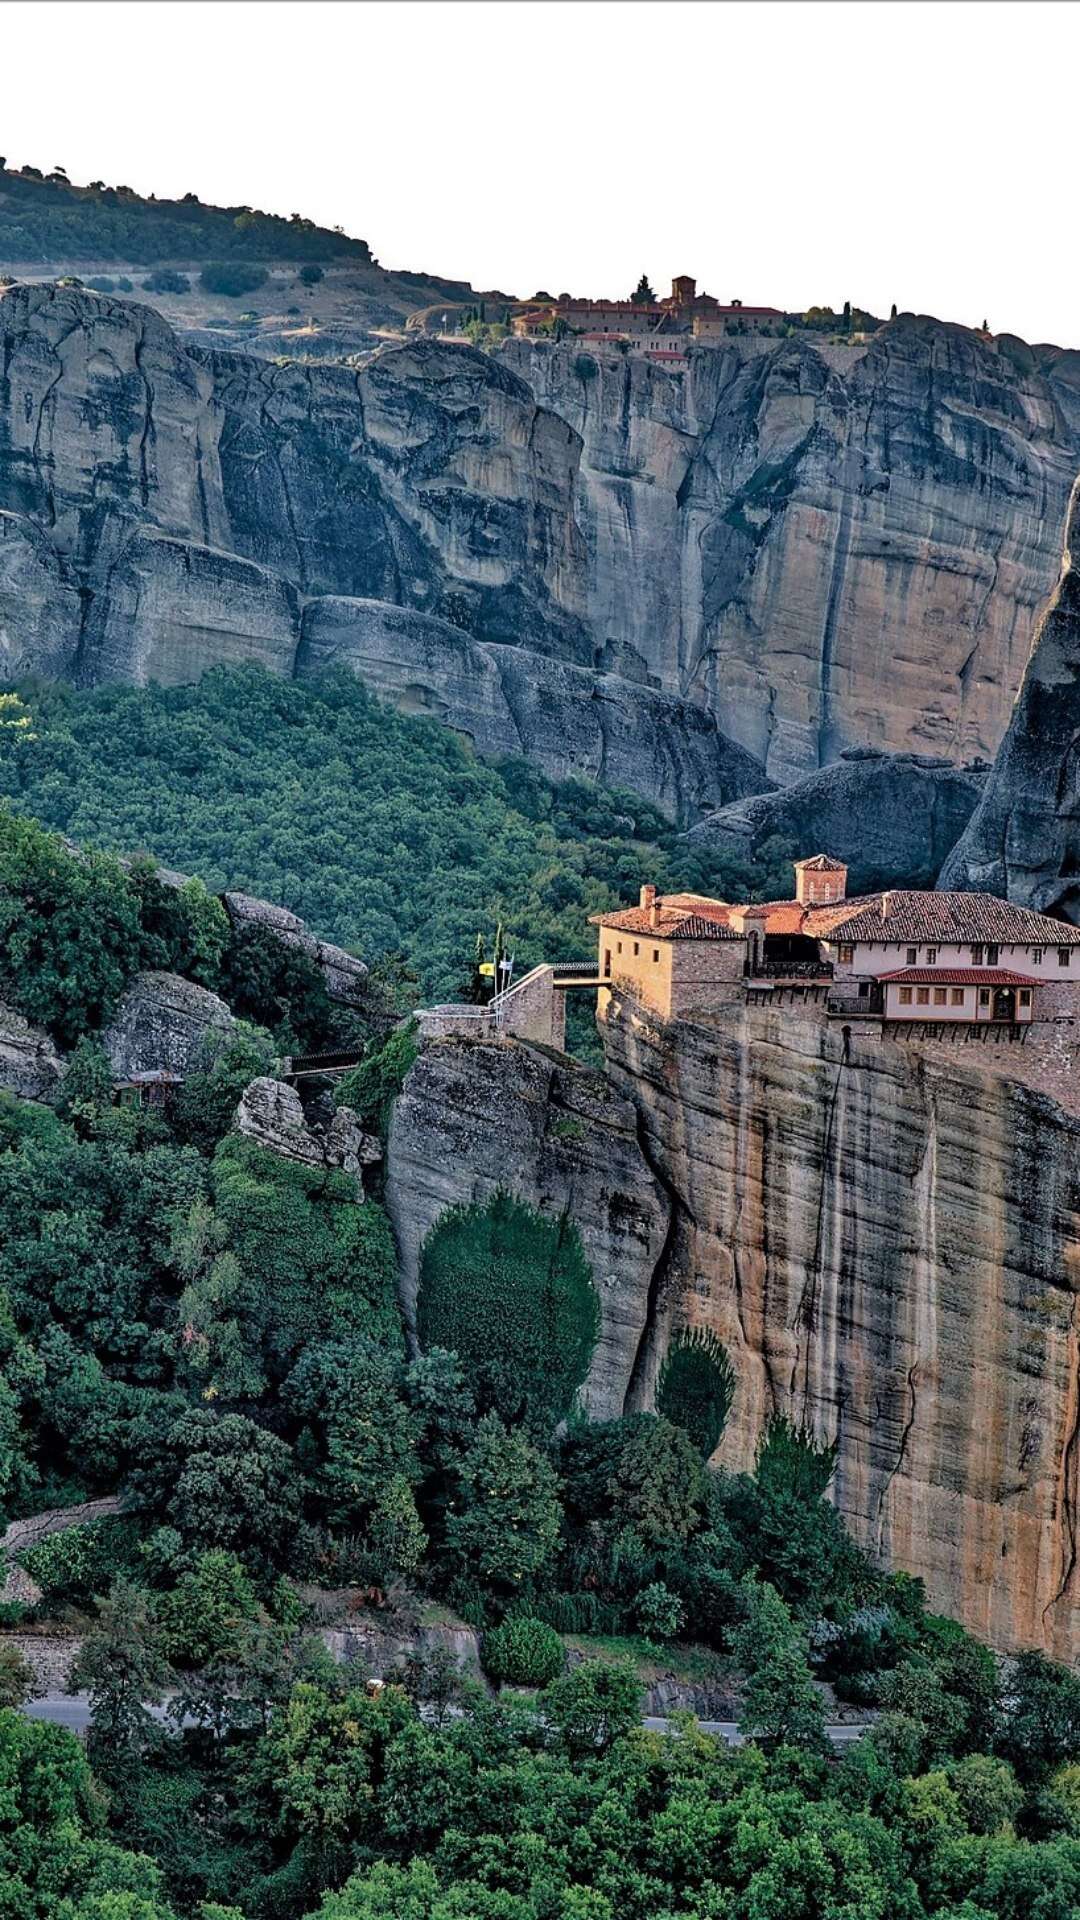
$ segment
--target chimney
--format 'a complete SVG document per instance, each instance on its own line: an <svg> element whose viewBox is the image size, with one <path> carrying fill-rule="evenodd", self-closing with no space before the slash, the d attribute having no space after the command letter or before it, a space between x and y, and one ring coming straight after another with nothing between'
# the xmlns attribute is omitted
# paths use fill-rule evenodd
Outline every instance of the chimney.
<svg viewBox="0 0 1080 1920"><path fill-rule="evenodd" d="M657 889L655 885L645 884L640 888L639 904L640 908L653 908L657 898Z"/></svg>
<svg viewBox="0 0 1080 1920"><path fill-rule="evenodd" d="M884 891L881 896L880 908L882 921L888 917L891 899L891 895L890 891Z"/></svg>

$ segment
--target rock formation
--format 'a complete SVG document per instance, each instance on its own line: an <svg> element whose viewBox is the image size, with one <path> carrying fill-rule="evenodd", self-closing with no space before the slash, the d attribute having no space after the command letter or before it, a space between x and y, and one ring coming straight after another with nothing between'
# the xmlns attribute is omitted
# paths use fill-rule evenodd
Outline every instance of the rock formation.
<svg viewBox="0 0 1080 1920"><path fill-rule="evenodd" d="M544 405L561 414L583 439L577 511L588 553L588 614L595 644L621 673L637 672L707 705L723 731L749 748L781 783L832 760L846 744L946 755L955 762L991 757L1005 728L1038 611L1056 576L1060 526L1080 453L1073 359L906 314L862 347L820 347L810 335L692 352L684 373L603 348L514 344L505 352Z"/></svg>
<svg viewBox="0 0 1080 1920"><path fill-rule="evenodd" d="M648 1404L667 1339L682 1326L706 1326L728 1345L739 1384L719 1458L731 1468L749 1468L765 1418L777 1410L839 1445L833 1496L861 1541L886 1564L924 1575L932 1602L999 1647L1042 1645L1071 1660L1080 1646L1080 1460L1076 1451L1080 1406L1080 1109L1071 1080L1069 1110L1010 1076L1009 1049L894 1040L790 1006L759 1010L735 1001L728 1012L658 1029L615 1001L603 1031L613 1084L638 1107L646 1156L673 1196L673 1220L630 1404Z"/></svg>
<svg viewBox="0 0 1080 1920"><path fill-rule="evenodd" d="M747 860L775 835L790 843L793 857L807 857L823 847L849 864L849 889L853 894L892 885L932 888L946 858L967 824L983 790L984 774L959 769L940 757L885 753L869 748L847 749L838 761L779 790L732 803L704 820L684 836L686 843Z"/></svg>
<svg viewBox="0 0 1080 1920"><path fill-rule="evenodd" d="M338 1108L323 1127L310 1124L296 1088L264 1075L253 1080L244 1090L233 1123L235 1131L280 1157L317 1167L338 1167L359 1177L364 1166L376 1164L383 1155L378 1139L364 1132L355 1113L347 1107Z"/></svg>
<svg viewBox="0 0 1080 1920"><path fill-rule="evenodd" d="M12 1008L0 1003L0 1088L22 1099L46 1102L59 1088L66 1066L49 1035L43 1030L34 1026Z"/></svg>
<svg viewBox="0 0 1080 1920"><path fill-rule="evenodd" d="M332 665L346 664L381 696L407 712L430 715L467 737L483 756L521 755L536 763L554 780L574 775L640 791L672 817L689 821L737 796L770 786L762 764L720 733L708 712L676 697L607 673L597 673L527 649L479 642L444 620L380 601L325 597L308 606L295 672L301 679Z"/></svg>
<svg viewBox="0 0 1080 1920"><path fill-rule="evenodd" d="M533 1207L554 1216L568 1211L578 1226L599 1297L602 1328L582 1400L593 1418L613 1417L621 1411L648 1317L653 1275L664 1246L668 1223L667 1198L640 1153L634 1105L614 1091L598 1073L507 1039L487 1045L449 1038L424 1046L394 1107L387 1156L386 1202L398 1244L405 1323L414 1332L422 1245L446 1207L487 1201L503 1184Z"/></svg>
<svg viewBox="0 0 1080 1920"><path fill-rule="evenodd" d="M1072 498L1061 581L1037 633L1019 697L979 807L944 869L942 886L993 891L1022 904L1075 921L1080 920L1080 573L1080 482Z"/></svg>
<svg viewBox="0 0 1080 1920"><path fill-rule="evenodd" d="M1065 502L1080 459L1080 386L1073 357L906 316L862 347L822 347L811 335L693 350L682 373L607 349L510 343L495 356L423 338L377 353L361 365L276 363L182 342L151 308L74 288L20 285L0 296L0 671L61 673L78 681L188 679L216 660L255 659L285 674L337 654L394 697L549 764L601 768L686 820L750 791L818 768L851 744L943 755L957 764L995 752L1024 666L1036 609L1053 585ZM342 605L376 600L448 624L401 626Z"/></svg>
<svg viewBox="0 0 1080 1920"><path fill-rule="evenodd" d="M258 926L265 928L282 943L302 953L321 969L329 998L337 1003L358 1008L364 1005L367 992L368 967L365 962L341 948L321 940L311 933L302 919L285 908L239 891L227 891L221 899L233 927Z"/></svg>
<svg viewBox="0 0 1080 1920"><path fill-rule="evenodd" d="M198 1065L201 1045L208 1032L228 1030L234 1019L223 999L175 973L148 971L138 974L124 992L101 1042L117 1082L129 1081L148 1073L162 1073L182 1077Z"/></svg>

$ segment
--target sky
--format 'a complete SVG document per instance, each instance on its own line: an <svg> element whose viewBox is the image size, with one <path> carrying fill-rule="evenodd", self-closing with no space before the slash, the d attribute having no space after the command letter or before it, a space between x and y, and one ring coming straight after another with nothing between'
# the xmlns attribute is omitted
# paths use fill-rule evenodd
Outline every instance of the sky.
<svg viewBox="0 0 1080 1920"><path fill-rule="evenodd" d="M0 146L10 165L64 166L72 180L102 179L166 197L194 190L202 200L304 214L367 239L382 265L431 271L525 296L539 290L626 296L644 270L660 293L681 272L719 298L794 309L846 301L884 315L891 306L1080 347L1080 284L1075 265L1072 95L1080 72L1080 6L1033 1L757 0L395 0L76 0L8 0L3 9Z"/></svg>

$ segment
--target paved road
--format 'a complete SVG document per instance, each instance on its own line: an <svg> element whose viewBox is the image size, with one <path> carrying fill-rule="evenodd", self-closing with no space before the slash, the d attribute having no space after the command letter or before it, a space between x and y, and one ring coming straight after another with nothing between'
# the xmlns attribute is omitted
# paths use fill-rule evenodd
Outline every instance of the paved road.
<svg viewBox="0 0 1080 1920"><path fill-rule="evenodd" d="M44 1720L63 1726L74 1732L84 1732L90 1723L88 1696L84 1693L71 1694L50 1694L26 1703L23 1710L28 1717ZM700 1721L701 1732L723 1739L729 1746L740 1746L744 1742L735 1721ZM866 1729L864 1724L838 1723L826 1727L828 1737L833 1745L840 1748L857 1742ZM649 1730L668 1734L673 1731L672 1720L662 1717L647 1716L641 1723ZM166 1719L166 1708L151 1708L155 1718Z"/></svg>

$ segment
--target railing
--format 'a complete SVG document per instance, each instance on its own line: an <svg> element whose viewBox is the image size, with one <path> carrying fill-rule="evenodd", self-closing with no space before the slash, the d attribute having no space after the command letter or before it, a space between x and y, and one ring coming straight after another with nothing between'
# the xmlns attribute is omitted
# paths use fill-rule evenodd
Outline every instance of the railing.
<svg viewBox="0 0 1080 1920"><path fill-rule="evenodd" d="M828 981L832 978L834 969L831 963L818 960L762 961L751 968L747 978L810 980Z"/></svg>
<svg viewBox="0 0 1080 1920"><path fill-rule="evenodd" d="M875 982L864 995L850 989L834 988L830 990L826 1002L826 1012L831 1015L879 1017L884 1013L884 994Z"/></svg>

